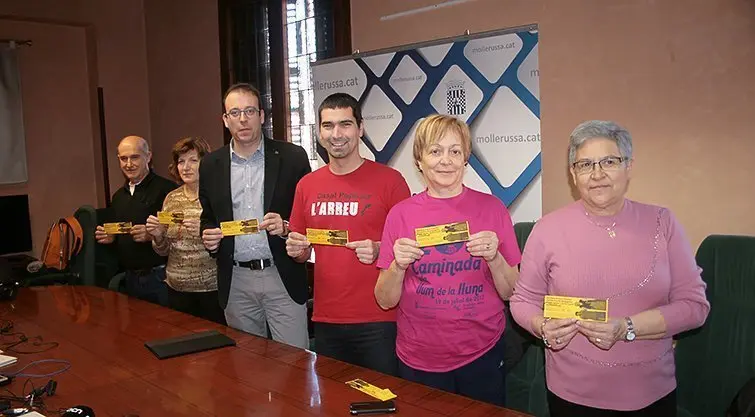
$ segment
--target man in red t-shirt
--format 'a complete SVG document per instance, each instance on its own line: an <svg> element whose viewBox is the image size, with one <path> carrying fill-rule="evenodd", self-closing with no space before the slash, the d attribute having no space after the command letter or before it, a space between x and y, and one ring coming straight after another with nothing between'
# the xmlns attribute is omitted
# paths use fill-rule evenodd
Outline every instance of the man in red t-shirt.
<svg viewBox="0 0 755 417"><path fill-rule="evenodd" d="M374 298L374 289L379 273L374 263L378 256L384 223L389 210L396 204L410 196L408 185L402 175L393 168L362 158L359 151L359 142L365 130L358 101L348 94L335 93L325 99L319 109L320 144L328 151L329 164L301 178L297 186L290 220L287 253L298 262L306 262L310 257L312 246L305 235L308 228L344 231L348 232L347 243L343 245L314 244L316 254L313 316L315 339L315 349L319 354L392 375L396 374L397 362L395 354L396 327L394 310L383 311Z"/></svg>

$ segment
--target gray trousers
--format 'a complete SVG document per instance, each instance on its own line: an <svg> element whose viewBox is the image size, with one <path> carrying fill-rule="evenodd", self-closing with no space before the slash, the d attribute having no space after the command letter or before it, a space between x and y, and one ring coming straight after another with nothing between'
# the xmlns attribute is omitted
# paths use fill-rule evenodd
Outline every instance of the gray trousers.
<svg viewBox="0 0 755 417"><path fill-rule="evenodd" d="M234 266L228 304L224 311L228 326L262 337L267 337L267 324L274 340L301 348L308 348L309 342L306 304L301 305L292 300L284 286L276 266L272 266L261 270L254 270Z"/></svg>

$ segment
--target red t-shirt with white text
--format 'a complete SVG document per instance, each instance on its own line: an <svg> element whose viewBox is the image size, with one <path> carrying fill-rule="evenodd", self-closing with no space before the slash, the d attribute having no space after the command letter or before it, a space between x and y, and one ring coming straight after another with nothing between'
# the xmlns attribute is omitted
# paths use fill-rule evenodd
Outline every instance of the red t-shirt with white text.
<svg viewBox="0 0 755 417"><path fill-rule="evenodd" d="M304 234L308 228L339 230L347 230L349 241L371 240L380 242L386 217L392 207L410 196L408 185L402 175L394 169L366 159L359 168L347 175L335 175L325 166L307 175L298 183L290 220L290 230ZM395 310L383 311L374 298L374 289L380 271L375 264L367 265L359 261L354 250L338 246L315 245L314 292L314 302L313 321L329 323L358 323L395 321Z"/></svg>

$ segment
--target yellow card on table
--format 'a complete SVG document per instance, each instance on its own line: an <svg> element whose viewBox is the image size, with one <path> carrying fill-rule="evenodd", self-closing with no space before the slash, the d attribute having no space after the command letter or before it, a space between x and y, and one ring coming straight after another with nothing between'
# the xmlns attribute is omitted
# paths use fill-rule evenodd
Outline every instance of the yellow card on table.
<svg viewBox="0 0 755 417"><path fill-rule="evenodd" d="M398 397L388 389L382 389L378 387L368 383L366 381L359 379L354 379L356 380L347 381L346 384L353 388L365 393L381 401L385 401Z"/></svg>
<svg viewBox="0 0 755 417"><path fill-rule="evenodd" d="M221 229L223 236L232 236L259 233L258 220L256 219L249 219L247 220L237 220L233 221L221 222Z"/></svg>
<svg viewBox="0 0 755 417"><path fill-rule="evenodd" d="M312 244L336 246L344 246L348 241L348 230L341 230L319 229L307 228L306 231L307 240Z"/></svg>
<svg viewBox="0 0 755 417"><path fill-rule="evenodd" d="M180 212L176 212L158 211L157 215L159 223L167 225L172 224L181 224L184 219L184 213Z"/></svg>
<svg viewBox="0 0 755 417"><path fill-rule="evenodd" d="M129 234L131 230L132 226L132 222L117 222L115 223L104 223L103 228L105 229L105 233L109 235L120 234Z"/></svg>
<svg viewBox="0 0 755 417"><path fill-rule="evenodd" d="M415 237L420 247L433 246L440 245L469 240L470 236L468 222L464 221L435 226L431 226L415 229Z"/></svg>
<svg viewBox="0 0 755 417"><path fill-rule="evenodd" d="M546 295L544 302L544 316L548 318L560 319L567 318L575 318L587 321L608 322L608 300Z"/></svg>

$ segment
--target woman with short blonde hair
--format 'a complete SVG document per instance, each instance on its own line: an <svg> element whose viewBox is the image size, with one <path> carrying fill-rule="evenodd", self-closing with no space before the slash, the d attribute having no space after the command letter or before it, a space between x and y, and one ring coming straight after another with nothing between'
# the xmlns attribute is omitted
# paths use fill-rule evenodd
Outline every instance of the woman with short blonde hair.
<svg viewBox="0 0 755 417"><path fill-rule="evenodd" d="M416 129L413 149L415 162L427 185L426 190L394 206L387 216L377 265L381 271L375 290L377 303L385 309L397 307L397 331L396 352L399 359L399 377L497 405L504 405L505 395L503 332L505 328L504 300L510 296L518 276L517 265L521 257L508 210L497 197L466 188L462 182L471 150L471 139L468 126L462 121L448 115L431 115L424 119ZM442 226L440 234L448 240L424 245L417 241L416 230L430 226Z"/></svg>

